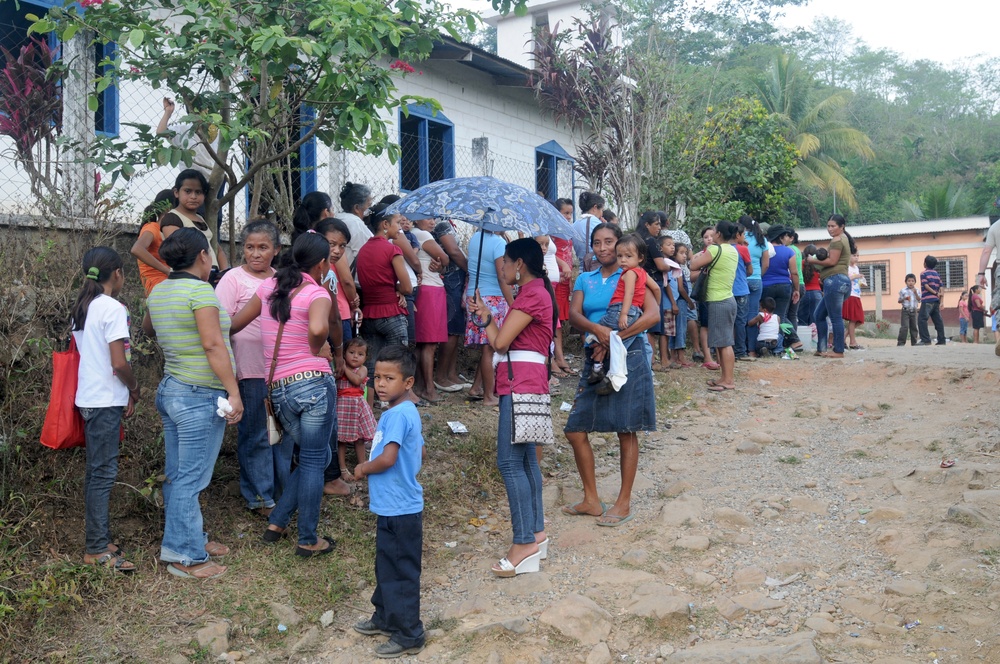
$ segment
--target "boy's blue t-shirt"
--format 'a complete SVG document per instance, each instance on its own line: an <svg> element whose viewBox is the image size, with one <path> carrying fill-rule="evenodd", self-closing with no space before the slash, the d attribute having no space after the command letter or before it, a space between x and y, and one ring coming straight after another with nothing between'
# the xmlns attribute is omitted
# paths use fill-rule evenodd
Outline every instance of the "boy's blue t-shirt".
<svg viewBox="0 0 1000 664"><path fill-rule="evenodd" d="M384 472L367 476L370 496L370 511L380 516L398 516L423 512L423 493L421 485L417 481L417 475L421 468L424 443L420 416L414 403L406 401L382 413L372 444L369 460L373 460L381 454L387 444L395 443L400 446L395 464Z"/></svg>
<svg viewBox="0 0 1000 664"><path fill-rule="evenodd" d="M506 249L506 242L502 237L490 232L476 232L470 240L468 248L468 283L465 296L472 297L475 293L475 287L478 273L478 286L480 293L483 297L492 296L503 296L503 292L500 288L495 261L503 257ZM482 242L482 253L480 261L480 246Z"/></svg>

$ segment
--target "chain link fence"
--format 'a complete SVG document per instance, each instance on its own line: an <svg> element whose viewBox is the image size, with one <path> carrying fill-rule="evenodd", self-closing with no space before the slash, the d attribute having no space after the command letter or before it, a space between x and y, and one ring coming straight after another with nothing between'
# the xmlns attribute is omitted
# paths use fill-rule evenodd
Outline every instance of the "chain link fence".
<svg viewBox="0 0 1000 664"><path fill-rule="evenodd" d="M95 152L92 143L104 136L127 142L135 141L140 132L137 125L155 129L164 113L163 99L169 92L138 81L125 81L101 94L96 112L86 108L86 97L93 84L70 77L61 82L46 79L46 68L56 59L88 54L80 48L94 49L89 54L92 68L104 57L103 46L90 47L79 37L64 45L53 38L28 37L28 13L45 13L32 4L0 0L0 67L0 214L48 218L93 216L112 221L139 224L141 211L161 190L173 187L175 176L185 165L148 168L136 163L136 174L127 181L102 171L87 159ZM525 161L496 151L486 136L456 143L454 127L429 118L411 117L398 122L401 159L393 164L387 155L376 156L335 150L316 143L309 144L273 175L293 184L285 188L296 199L313 190L328 191L336 202L345 181L363 183L371 187L375 200L389 194L401 194L442 178L489 175L555 197L573 198L574 179L571 161ZM234 198L234 213L238 229L248 218L249 197L244 190ZM229 160L239 168L245 161L237 150ZM187 113L178 105L171 122L176 122ZM66 149L59 141L83 145L74 152Z"/></svg>

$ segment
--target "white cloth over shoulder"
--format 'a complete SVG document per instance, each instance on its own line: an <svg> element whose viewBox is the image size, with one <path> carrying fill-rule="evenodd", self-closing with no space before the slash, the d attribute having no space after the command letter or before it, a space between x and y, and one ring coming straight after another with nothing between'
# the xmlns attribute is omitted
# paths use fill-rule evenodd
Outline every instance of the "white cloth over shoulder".
<svg viewBox="0 0 1000 664"><path fill-rule="evenodd" d="M608 360L608 368L607 376L616 392L620 390L626 383L628 378L627 371L627 352L623 342L616 331L610 331L610 344Z"/></svg>

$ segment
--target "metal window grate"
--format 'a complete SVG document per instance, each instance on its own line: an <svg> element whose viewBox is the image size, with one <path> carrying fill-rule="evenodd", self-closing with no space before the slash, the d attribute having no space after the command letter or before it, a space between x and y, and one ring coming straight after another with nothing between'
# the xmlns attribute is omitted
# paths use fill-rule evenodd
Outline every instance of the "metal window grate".
<svg viewBox="0 0 1000 664"><path fill-rule="evenodd" d="M947 289L965 289L967 285L966 257L947 257L939 259L936 269L940 276L942 283L942 288Z"/></svg>
<svg viewBox="0 0 1000 664"><path fill-rule="evenodd" d="M876 287L879 286L878 290L883 294L888 294L890 281L889 274L889 263L886 261L875 261L871 262L859 262L858 267L861 273L864 277L868 285L862 287L862 293L867 294L871 294L876 292Z"/></svg>

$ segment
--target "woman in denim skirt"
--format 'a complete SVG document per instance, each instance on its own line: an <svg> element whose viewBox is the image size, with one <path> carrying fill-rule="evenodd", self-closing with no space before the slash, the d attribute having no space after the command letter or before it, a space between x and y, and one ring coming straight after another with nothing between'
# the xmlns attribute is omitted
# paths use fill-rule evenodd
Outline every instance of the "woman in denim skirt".
<svg viewBox="0 0 1000 664"><path fill-rule="evenodd" d="M573 406L564 429L567 439L573 448L575 461L584 489L584 499L575 505L563 507L562 513L573 516L595 516L599 526L618 526L632 519L630 500L638 462L638 439L636 431L655 431L655 405L650 357L652 353L644 333L660 321L660 306L655 297L647 292L643 308L643 315L632 325L618 333L627 345L627 360L628 380L619 391L604 396L596 394L599 383L589 384L594 363L592 346L586 347L586 359ZM622 230L614 224L603 223L591 229L591 247L601 268L580 275L575 282L570 309L570 324L586 334L593 334L601 345L608 346L611 330L598 324L608 307L620 276L615 246ZM597 492L594 455L588 436L589 432L614 432L618 434L620 450L621 487L614 505L606 509Z"/></svg>
<svg viewBox="0 0 1000 664"><path fill-rule="evenodd" d="M283 255L281 266L273 278L264 281L246 307L234 318L233 329L237 331L259 316L263 350L273 405L284 431L281 443L282 455L290 465L293 451L297 449L297 464L269 519L269 525L263 535L264 542L276 542L282 538L293 515L297 510L298 542L295 554L305 558L332 552L335 543L332 538L317 536L317 530L323 494L324 472L332 459L331 434L336 424L336 386L330 363L332 356L327 342L332 301L330 291L320 283L329 270L330 244L323 235L310 231L296 239L291 250Z"/></svg>
<svg viewBox="0 0 1000 664"><path fill-rule="evenodd" d="M242 417L243 410L229 338L230 318L207 282L213 268L207 239L198 229L184 228L176 231L161 244L160 256L172 270L168 278L153 288L142 327L149 336L156 336L165 358L164 376L157 391L156 406L163 422L165 449L165 481L163 487L165 518L160 556L171 574L185 578L205 579L220 576L227 569L209 559L229 554L228 546L208 541L198 497L209 484L227 424L236 425ZM219 398L228 399L229 411L219 410Z"/></svg>

